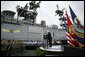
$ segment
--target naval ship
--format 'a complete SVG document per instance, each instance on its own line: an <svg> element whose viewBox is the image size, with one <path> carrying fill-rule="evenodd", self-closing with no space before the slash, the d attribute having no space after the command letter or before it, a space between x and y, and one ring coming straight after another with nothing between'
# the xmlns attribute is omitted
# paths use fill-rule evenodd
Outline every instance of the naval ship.
<svg viewBox="0 0 85 57"><path fill-rule="evenodd" d="M12 11L8 10L5 10L1 12L1 39L17 40L32 41L30 40L35 41L43 41L43 35L48 29L51 33L52 38L55 38L57 40L66 40L65 31L66 30L60 29L59 30L57 25L52 25L54 26L50 27L47 26L45 21L41 21L41 24L37 24L36 21L36 16L38 15L37 10L38 7L39 9L40 5L41 1L40 1L37 3L34 2L36 1L31 1L29 4L30 6L28 10L28 2L24 7L20 7L18 4L16 8L17 12L17 19L14 19L14 17L16 13ZM24 17L22 20L19 18Z"/></svg>

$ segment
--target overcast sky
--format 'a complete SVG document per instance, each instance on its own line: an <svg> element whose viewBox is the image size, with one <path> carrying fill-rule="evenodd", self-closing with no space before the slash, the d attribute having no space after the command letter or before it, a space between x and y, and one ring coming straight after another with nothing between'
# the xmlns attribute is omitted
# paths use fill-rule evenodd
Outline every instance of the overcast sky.
<svg viewBox="0 0 85 57"><path fill-rule="evenodd" d="M62 10L64 7L66 9L69 16L70 16L70 13L68 5L70 5L73 10L81 22L82 25L84 25L84 1L41 1L40 8L37 9L38 14L36 20L37 23L41 23L41 20L45 20L46 21L46 25L58 25L60 28L60 23L58 15L56 17L55 15L56 13L55 12L57 9L56 5L58 4L59 5L59 9ZM31 2L29 1L1 1L1 11L6 10L10 10L16 12L16 6L19 5L23 7L26 5L24 4ZM14 17L16 18L16 14ZM29 5L28 4L28 6L29 6Z"/></svg>

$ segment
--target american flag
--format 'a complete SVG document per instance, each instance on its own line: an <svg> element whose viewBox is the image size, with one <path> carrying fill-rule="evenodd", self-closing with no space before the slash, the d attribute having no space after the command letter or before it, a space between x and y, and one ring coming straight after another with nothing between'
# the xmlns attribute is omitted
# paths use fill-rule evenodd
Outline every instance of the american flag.
<svg viewBox="0 0 85 57"><path fill-rule="evenodd" d="M68 46L73 46L70 34L69 33L67 23L65 22L65 18L64 20L66 32L66 36L68 44Z"/></svg>
<svg viewBox="0 0 85 57"><path fill-rule="evenodd" d="M66 36L68 44L68 46L73 46L71 38L69 33L67 32L66 31Z"/></svg>

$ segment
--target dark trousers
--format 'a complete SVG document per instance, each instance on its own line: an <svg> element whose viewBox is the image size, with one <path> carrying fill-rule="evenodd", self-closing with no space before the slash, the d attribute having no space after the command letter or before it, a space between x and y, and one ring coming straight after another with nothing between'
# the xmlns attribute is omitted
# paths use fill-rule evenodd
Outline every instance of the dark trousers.
<svg viewBox="0 0 85 57"><path fill-rule="evenodd" d="M50 38L49 43L50 47L52 47L52 40Z"/></svg>

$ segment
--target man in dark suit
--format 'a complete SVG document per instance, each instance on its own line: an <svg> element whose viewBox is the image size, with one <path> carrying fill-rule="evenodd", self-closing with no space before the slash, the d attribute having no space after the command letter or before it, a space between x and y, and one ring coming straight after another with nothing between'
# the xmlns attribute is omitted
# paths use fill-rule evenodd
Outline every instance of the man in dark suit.
<svg viewBox="0 0 85 57"><path fill-rule="evenodd" d="M48 31L48 35L47 33L48 37L48 40L51 48L52 46L52 39L50 31Z"/></svg>

